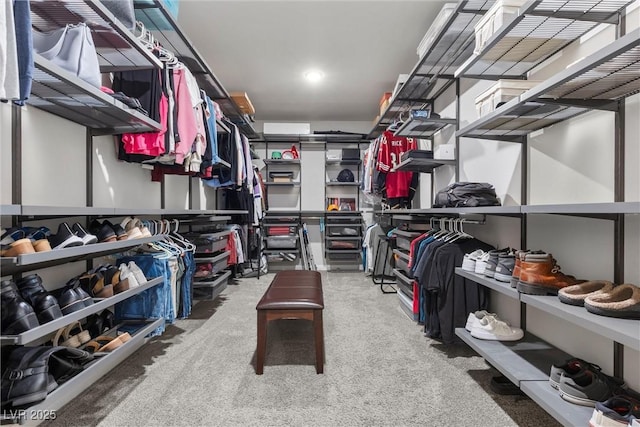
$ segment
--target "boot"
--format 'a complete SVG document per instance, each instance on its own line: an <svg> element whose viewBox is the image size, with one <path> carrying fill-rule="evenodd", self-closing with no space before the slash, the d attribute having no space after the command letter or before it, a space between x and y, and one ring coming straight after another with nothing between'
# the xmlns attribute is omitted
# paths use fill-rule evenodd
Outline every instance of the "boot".
<svg viewBox="0 0 640 427"><path fill-rule="evenodd" d="M560 271L560 267L550 254L527 254L521 262L520 278L517 287L518 291L522 293L536 295L557 295L559 290L565 287L585 282L581 280L577 280L574 276L565 275Z"/></svg>
<svg viewBox="0 0 640 427"><path fill-rule="evenodd" d="M42 284L42 279L36 273L22 278L17 281L17 286L21 295L34 309L41 325L61 317L63 315L57 300L45 290Z"/></svg>
<svg viewBox="0 0 640 427"><path fill-rule="evenodd" d="M15 287L15 283L11 279L0 282L1 309L2 313L1 318L2 326L1 335L16 335L39 326L37 317L32 307L26 302L22 298Z"/></svg>
<svg viewBox="0 0 640 427"><path fill-rule="evenodd" d="M1 407L23 407L44 400L48 394L57 388L61 384L83 370L85 364L93 360L93 356L86 351L64 347L37 346L39 347L18 347L12 351L4 368L1 387Z"/></svg>

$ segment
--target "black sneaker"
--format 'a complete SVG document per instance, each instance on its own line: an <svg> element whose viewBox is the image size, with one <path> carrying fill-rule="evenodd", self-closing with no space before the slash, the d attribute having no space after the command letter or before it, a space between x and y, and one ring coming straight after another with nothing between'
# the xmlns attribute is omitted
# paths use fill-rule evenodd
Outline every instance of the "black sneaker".
<svg viewBox="0 0 640 427"><path fill-rule="evenodd" d="M74 234L67 223L65 222L60 224L58 228L57 233L48 237L50 244L52 249L61 249L69 247L81 246L84 244L82 239Z"/></svg>
<svg viewBox="0 0 640 427"><path fill-rule="evenodd" d="M110 221L106 220L102 223L106 225L107 225L112 228L112 229L116 235L118 241L119 240L125 240L129 237L123 227L119 224L112 224Z"/></svg>
<svg viewBox="0 0 640 427"><path fill-rule="evenodd" d="M586 369L581 370L578 374L572 376L562 375L559 382L559 394L565 400L583 406L595 406L595 402L604 402L613 396L624 392L623 386L625 385L623 380L609 376L596 369Z"/></svg>
<svg viewBox="0 0 640 427"><path fill-rule="evenodd" d="M92 244L98 242L98 237L93 234L88 233L82 226L81 224L76 222L72 227L74 234L82 239L84 245Z"/></svg>
<svg viewBox="0 0 640 427"><path fill-rule="evenodd" d="M98 220L93 220L89 227L89 231L94 235L95 235L100 243L113 242L117 240L117 236L112 227L107 224L100 223Z"/></svg>
<svg viewBox="0 0 640 427"><path fill-rule="evenodd" d="M511 254L500 254L498 258L498 262L495 271L494 278L501 282L509 283L511 280L515 263L515 255Z"/></svg>

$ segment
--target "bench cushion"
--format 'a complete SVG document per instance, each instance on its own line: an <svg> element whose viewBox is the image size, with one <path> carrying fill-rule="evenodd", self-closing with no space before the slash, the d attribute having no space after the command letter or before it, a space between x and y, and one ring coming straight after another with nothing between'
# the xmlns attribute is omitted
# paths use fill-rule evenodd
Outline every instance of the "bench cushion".
<svg viewBox="0 0 640 427"><path fill-rule="evenodd" d="M256 310L273 310L284 309L288 310L303 309L324 309L321 277L320 273L316 271L283 271L278 272L263 296L256 306Z"/></svg>

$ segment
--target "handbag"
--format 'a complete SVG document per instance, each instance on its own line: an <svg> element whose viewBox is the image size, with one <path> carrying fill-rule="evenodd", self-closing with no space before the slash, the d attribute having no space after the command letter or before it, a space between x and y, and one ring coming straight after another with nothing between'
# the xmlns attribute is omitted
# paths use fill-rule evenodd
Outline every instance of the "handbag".
<svg viewBox="0 0 640 427"><path fill-rule="evenodd" d="M48 33L43 33L33 30L33 49L44 58L79 77L97 88L101 88L101 77L98 57L89 27L83 23L75 25L68 24L64 27Z"/></svg>

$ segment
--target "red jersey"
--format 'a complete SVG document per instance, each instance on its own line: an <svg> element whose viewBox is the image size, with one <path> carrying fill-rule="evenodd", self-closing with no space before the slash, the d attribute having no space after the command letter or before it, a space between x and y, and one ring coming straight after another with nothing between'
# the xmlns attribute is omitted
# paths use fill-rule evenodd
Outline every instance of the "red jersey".
<svg viewBox="0 0 640 427"><path fill-rule="evenodd" d="M406 151L413 150L417 148L416 140L412 138L401 137L395 136L391 131L386 131L382 134L379 148L377 162L377 169L386 173L386 192L388 198L408 197L411 181L413 176L413 172L401 171L392 172L392 169L396 167L400 162L401 156Z"/></svg>

